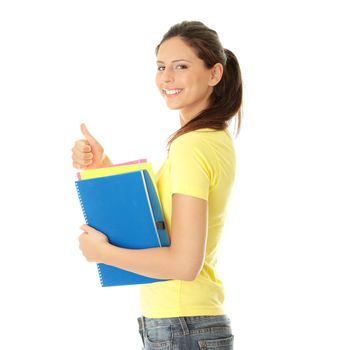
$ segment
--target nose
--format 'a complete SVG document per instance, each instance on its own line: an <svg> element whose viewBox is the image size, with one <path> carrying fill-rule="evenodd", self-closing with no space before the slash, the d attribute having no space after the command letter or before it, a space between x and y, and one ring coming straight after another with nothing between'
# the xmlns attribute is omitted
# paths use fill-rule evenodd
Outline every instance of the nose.
<svg viewBox="0 0 350 350"><path fill-rule="evenodd" d="M173 82L174 80L174 73L171 68L166 67L163 72L161 76L162 78L162 82L166 83Z"/></svg>

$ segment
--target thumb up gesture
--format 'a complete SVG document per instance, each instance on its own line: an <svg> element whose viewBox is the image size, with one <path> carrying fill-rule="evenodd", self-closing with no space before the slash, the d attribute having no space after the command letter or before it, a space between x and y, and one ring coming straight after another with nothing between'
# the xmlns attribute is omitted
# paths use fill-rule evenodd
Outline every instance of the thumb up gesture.
<svg viewBox="0 0 350 350"><path fill-rule="evenodd" d="M80 125L81 131L85 138L76 141L72 150L72 154L73 166L77 169L91 169L98 168L104 166L111 165L111 163L107 156L104 153L104 149L100 143L91 135L84 123Z"/></svg>

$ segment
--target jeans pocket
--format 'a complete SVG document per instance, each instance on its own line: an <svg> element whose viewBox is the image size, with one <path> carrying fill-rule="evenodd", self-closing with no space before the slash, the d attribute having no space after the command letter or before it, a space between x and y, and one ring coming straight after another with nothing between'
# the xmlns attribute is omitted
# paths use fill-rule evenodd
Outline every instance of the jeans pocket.
<svg viewBox="0 0 350 350"><path fill-rule="evenodd" d="M223 338L213 339L209 339L199 340L198 343L200 350L211 349L229 350L233 350L233 341L234 337L232 334L231 336Z"/></svg>
<svg viewBox="0 0 350 350"><path fill-rule="evenodd" d="M153 349L157 349L170 350L172 342L173 334L171 326L167 326L160 326L148 328L146 328L146 333L144 337L146 348L151 350Z"/></svg>

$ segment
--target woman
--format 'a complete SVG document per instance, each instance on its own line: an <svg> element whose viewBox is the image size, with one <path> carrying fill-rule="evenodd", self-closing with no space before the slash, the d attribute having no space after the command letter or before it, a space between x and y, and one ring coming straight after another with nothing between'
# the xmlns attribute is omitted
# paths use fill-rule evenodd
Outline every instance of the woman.
<svg viewBox="0 0 350 350"><path fill-rule="evenodd" d="M80 226L84 232L79 236L81 250L88 261L105 263L147 276L170 280L140 285L140 296L142 316L138 318L139 330L145 349L233 349L233 337L229 319L223 307L224 297L223 285L215 271L218 245L223 228L227 205L235 174L235 153L231 136L227 129L233 117L237 116L237 135L241 125L242 83L239 64L234 54L222 46L216 32L197 21L185 21L171 27L156 48L157 66L156 84L169 108L179 110L180 127L168 141L168 156L156 175L159 194L171 243L169 247L135 250L124 249L110 245L105 235L87 225ZM78 140L72 150L73 167L79 168L95 168L112 164L101 145L88 131L83 123L81 127L86 140Z"/></svg>

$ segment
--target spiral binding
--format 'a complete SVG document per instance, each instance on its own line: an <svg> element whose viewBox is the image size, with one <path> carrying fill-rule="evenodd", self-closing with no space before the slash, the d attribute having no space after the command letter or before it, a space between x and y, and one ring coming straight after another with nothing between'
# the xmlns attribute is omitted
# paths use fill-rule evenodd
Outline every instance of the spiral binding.
<svg viewBox="0 0 350 350"><path fill-rule="evenodd" d="M88 224L88 220L85 210L81 197L79 186L78 187L78 182L76 181L75 183L77 192L83 214L86 224Z"/></svg>
<svg viewBox="0 0 350 350"><path fill-rule="evenodd" d="M83 203L83 202L81 198L80 190L78 184L77 180L75 183L79 200L83 214L86 223L88 226L88 220ZM99 264L97 264L97 268L101 285L103 288L103 280L102 275L101 273Z"/></svg>

